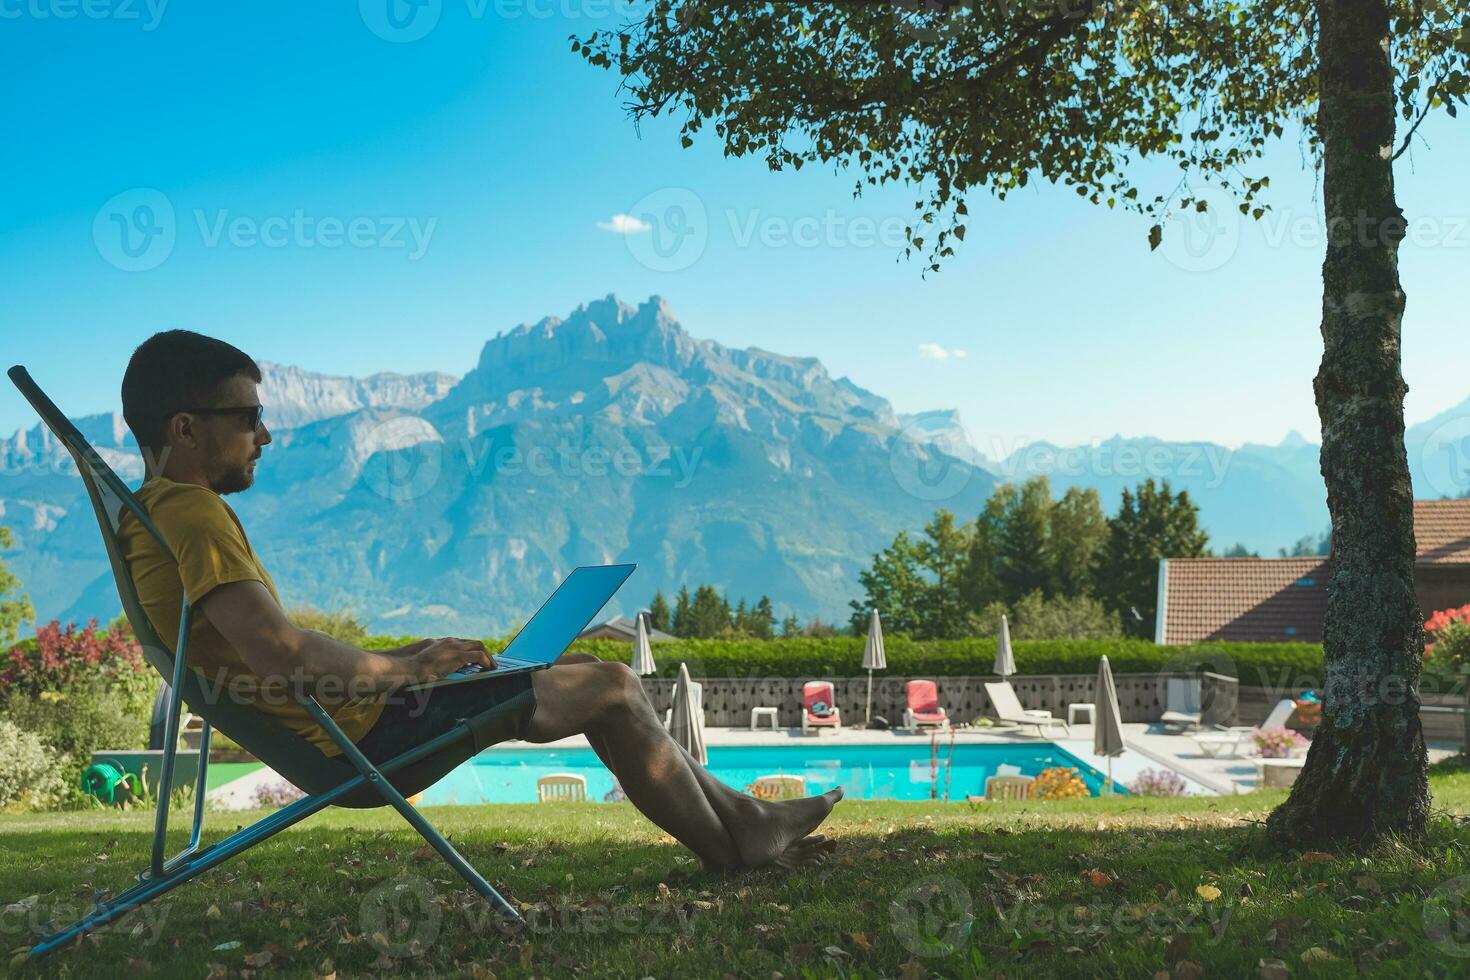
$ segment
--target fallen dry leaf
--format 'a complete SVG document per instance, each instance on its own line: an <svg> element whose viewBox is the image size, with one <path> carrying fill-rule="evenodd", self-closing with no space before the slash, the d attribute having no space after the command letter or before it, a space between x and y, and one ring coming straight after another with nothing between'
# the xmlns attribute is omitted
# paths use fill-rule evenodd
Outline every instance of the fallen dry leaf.
<svg viewBox="0 0 1470 980"><path fill-rule="evenodd" d="M1336 860L1335 856L1329 853L1318 851L1306 851L1300 857L1300 861L1306 864L1327 863L1331 863Z"/></svg>
<svg viewBox="0 0 1470 980"><path fill-rule="evenodd" d="M1181 960L1175 967L1173 976L1178 980L1198 980L1203 977L1205 972L1203 966L1199 962L1190 960Z"/></svg>
<svg viewBox="0 0 1470 980"><path fill-rule="evenodd" d="M1261 980L1287 980L1290 972L1284 961L1277 959L1271 959L1261 958L1258 963L1258 974Z"/></svg>
<svg viewBox="0 0 1470 980"><path fill-rule="evenodd" d="M1321 946L1315 946L1304 950L1300 957L1303 963L1318 963L1334 961L1340 958Z"/></svg>
<svg viewBox="0 0 1470 980"><path fill-rule="evenodd" d="M849 936L855 946L862 952L866 954L872 952L874 948L871 942L863 932L852 932Z"/></svg>
<svg viewBox="0 0 1470 980"><path fill-rule="evenodd" d="M1195 890L1196 894L1205 902L1213 902L1221 896L1221 891L1218 887L1207 884L1200 884Z"/></svg>

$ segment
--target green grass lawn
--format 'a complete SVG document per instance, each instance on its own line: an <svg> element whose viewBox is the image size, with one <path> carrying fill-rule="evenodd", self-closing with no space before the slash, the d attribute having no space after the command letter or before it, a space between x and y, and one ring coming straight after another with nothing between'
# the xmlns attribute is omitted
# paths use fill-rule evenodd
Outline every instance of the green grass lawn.
<svg viewBox="0 0 1470 980"><path fill-rule="evenodd" d="M525 931L501 933L487 908L391 812L328 811L166 896L78 947L55 953L38 964L10 963L12 976L249 976L283 970L289 975L740 977L1110 976L1239 977L1274 976L1452 976L1470 971L1470 908L1457 889L1470 890L1470 833L1454 815L1470 814L1470 772L1434 777L1436 816L1424 849L1388 846L1371 855L1272 853L1257 824L1283 794L1183 800L1128 799L986 805L844 802L826 828L841 841L837 857L825 867L724 877L702 874L681 849L626 805L453 807L425 811L482 872L525 910ZM73 918L97 888L124 888L146 859L151 818L135 812L0 817L0 925L10 951L28 945L28 926L46 911ZM210 814L208 839L216 839L256 815Z"/></svg>

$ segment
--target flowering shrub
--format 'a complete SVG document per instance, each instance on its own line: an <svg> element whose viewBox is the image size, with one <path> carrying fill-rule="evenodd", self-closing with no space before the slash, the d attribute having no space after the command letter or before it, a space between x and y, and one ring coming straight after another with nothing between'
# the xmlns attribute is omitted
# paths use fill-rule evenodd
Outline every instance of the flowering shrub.
<svg viewBox="0 0 1470 980"><path fill-rule="evenodd" d="M1069 767L1053 767L1042 770L1036 777L1033 786L1033 796L1037 798L1054 799L1087 798L1091 795L1077 769Z"/></svg>
<svg viewBox="0 0 1470 980"><path fill-rule="evenodd" d="M1186 796L1187 785L1183 777L1171 770L1158 770L1147 768L1140 772L1134 782L1128 785L1129 792L1137 796L1160 797Z"/></svg>
<svg viewBox="0 0 1470 980"><path fill-rule="evenodd" d="M56 619L37 630L34 641L17 644L0 660L0 693L34 697L44 691L64 691L84 686L98 686L117 693L150 696L156 680L142 657L142 650L126 623L100 630L94 617L83 629L69 623L64 629Z"/></svg>
<svg viewBox="0 0 1470 980"><path fill-rule="evenodd" d="M1442 610L1435 612L1425 623L1425 631L1431 633L1436 633L1453 623L1470 623L1470 604L1461 607Z"/></svg>
<svg viewBox="0 0 1470 980"><path fill-rule="evenodd" d="M1305 748L1309 744L1308 740L1299 733L1284 727L1273 727L1262 729L1256 729L1250 735L1261 758L1290 758L1295 751Z"/></svg>
<svg viewBox="0 0 1470 980"><path fill-rule="evenodd" d="M1425 622L1425 630L1430 636L1425 648L1425 657L1432 662L1456 669L1470 661L1470 605L1437 611Z"/></svg>
<svg viewBox="0 0 1470 980"><path fill-rule="evenodd" d="M301 799L305 795L296 787L283 779L279 779L256 786L253 796L253 801L258 808L280 808Z"/></svg>

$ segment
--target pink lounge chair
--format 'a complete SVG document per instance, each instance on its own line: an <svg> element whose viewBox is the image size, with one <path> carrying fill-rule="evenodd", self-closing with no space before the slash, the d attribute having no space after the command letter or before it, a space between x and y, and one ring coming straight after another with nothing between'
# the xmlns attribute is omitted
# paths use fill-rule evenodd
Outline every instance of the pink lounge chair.
<svg viewBox="0 0 1470 980"><path fill-rule="evenodd" d="M950 723L944 708L939 705L936 682L929 680L909 680L906 685L907 706L904 715L904 728L915 731L922 726L935 726L948 729Z"/></svg>
<svg viewBox="0 0 1470 980"><path fill-rule="evenodd" d="M813 729L831 728L838 731L841 727L840 712L835 703L835 686L829 681L813 681L805 683L803 690L802 732L807 735ZM827 706L826 713L818 714L813 708L819 705Z"/></svg>

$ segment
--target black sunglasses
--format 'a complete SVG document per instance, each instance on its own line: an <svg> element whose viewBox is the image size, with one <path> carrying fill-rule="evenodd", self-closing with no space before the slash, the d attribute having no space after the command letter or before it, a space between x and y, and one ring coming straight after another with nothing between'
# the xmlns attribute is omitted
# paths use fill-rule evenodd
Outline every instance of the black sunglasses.
<svg viewBox="0 0 1470 980"><path fill-rule="evenodd" d="M261 423L263 414L263 405L216 408L185 408L177 411L194 414L209 415L246 415L251 431L258 429Z"/></svg>

